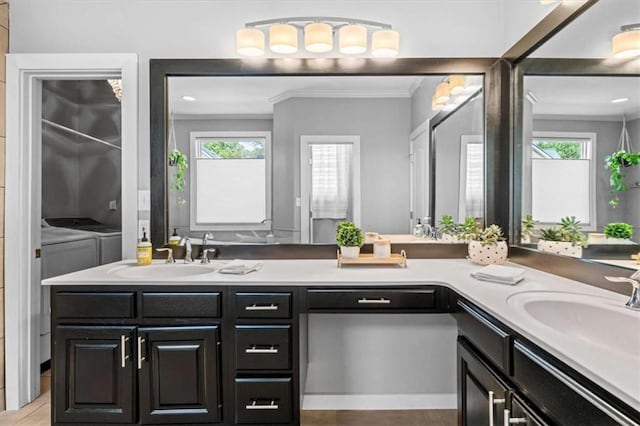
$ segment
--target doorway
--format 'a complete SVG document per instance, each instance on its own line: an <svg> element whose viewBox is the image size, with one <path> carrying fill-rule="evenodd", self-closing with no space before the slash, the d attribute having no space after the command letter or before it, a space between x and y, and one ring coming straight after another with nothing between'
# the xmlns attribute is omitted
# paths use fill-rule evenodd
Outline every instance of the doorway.
<svg viewBox="0 0 640 426"><path fill-rule="evenodd" d="M427 120L412 133L410 137L411 198L410 230L413 230L419 219L424 224L430 224L431 219L429 216L429 191L430 187L429 176L429 121Z"/></svg>
<svg viewBox="0 0 640 426"><path fill-rule="evenodd" d="M5 253L5 317L12 319L5 322L6 408L14 411L40 395L41 326L42 298L40 282L41 278L42 218L43 140L44 126L53 126L43 122L43 87L46 81L121 79L122 90L121 107L121 182L127 182L121 189L121 257L133 257L137 232L137 180L138 100L137 54L9 54L7 58L7 138L6 205L12 208L5 211L6 231L6 246L13 248Z"/></svg>
<svg viewBox="0 0 640 426"><path fill-rule="evenodd" d="M352 136L320 135L302 135L301 140L301 183L300 187L301 195L300 225L302 243L334 243L337 224L342 221L350 221L360 226L361 199L360 194L360 137L356 135Z"/></svg>

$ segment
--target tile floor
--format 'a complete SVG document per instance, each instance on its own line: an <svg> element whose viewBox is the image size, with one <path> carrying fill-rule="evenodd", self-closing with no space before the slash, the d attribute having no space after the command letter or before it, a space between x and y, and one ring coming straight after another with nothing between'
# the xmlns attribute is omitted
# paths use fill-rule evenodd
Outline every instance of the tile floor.
<svg viewBox="0 0 640 426"><path fill-rule="evenodd" d="M426 410L392 411L321 411L303 411L301 426L456 426L456 410ZM50 417L51 375L49 370L41 375L41 383L42 395L33 402L18 411L6 412L0 412L0 425L23 426L50 426Z"/></svg>

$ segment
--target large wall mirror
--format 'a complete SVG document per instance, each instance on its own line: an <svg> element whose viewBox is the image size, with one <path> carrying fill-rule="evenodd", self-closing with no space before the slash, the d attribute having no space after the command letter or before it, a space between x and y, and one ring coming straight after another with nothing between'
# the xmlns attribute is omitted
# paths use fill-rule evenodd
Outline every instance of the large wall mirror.
<svg viewBox="0 0 640 426"><path fill-rule="evenodd" d="M515 135L517 151L516 183L521 188L515 200L516 220L520 220L518 244L553 253L605 262L627 267L639 267L631 256L640 253L640 167L614 156L617 152L640 153L640 64L638 59L618 59L612 53L611 39L625 25L635 23L640 17L640 0L627 2L607 1L598 2L519 65L516 70L516 94Z"/></svg>
<svg viewBox="0 0 640 426"><path fill-rule="evenodd" d="M483 222L485 216L484 187L485 122L482 72L459 74L460 85L443 105L436 107L432 102L438 84L448 80L450 74L399 73L395 75L288 75L282 72L271 75L198 75L167 72L165 77L164 152L168 154L177 149L186 156L187 167L181 179L176 180L177 166L170 164L166 169L165 203L166 210L162 231L165 240L175 232L197 244L206 232L212 233L211 244L334 244L337 222L353 221L365 231L383 235L398 243L435 243L440 241L413 234L417 223L436 224L436 218L446 213L455 217L472 216ZM486 71L483 63L474 67L479 71Z"/></svg>

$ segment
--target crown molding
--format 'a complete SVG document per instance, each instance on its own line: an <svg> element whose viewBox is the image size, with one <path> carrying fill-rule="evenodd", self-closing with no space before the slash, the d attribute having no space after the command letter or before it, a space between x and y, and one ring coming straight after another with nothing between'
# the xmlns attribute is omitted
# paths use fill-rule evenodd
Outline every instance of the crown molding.
<svg viewBox="0 0 640 426"><path fill-rule="evenodd" d="M275 104L291 98L374 98L411 98L411 93L407 90L380 90L370 91L346 90L311 90L303 89L301 90L289 90L284 92L269 99L270 102Z"/></svg>
<svg viewBox="0 0 640 426"><path fill-rule="evenodd" d="M214 114L208 113L198 114L194 113L194 114L177 113L173 116L175 120L273 120L273 114L266 113L264 114Z"/></svg>
<svg viewBox="0 0 640 426"><path fill-rule="evenodd" d="M567 121L594 121L617 122L622 122L622 116L618 114L612 115L581 115L559 114L533 114L533 120L544 120ZM640 119L640 111L632 114L628 114L626 118L627 122Z"/></svg>

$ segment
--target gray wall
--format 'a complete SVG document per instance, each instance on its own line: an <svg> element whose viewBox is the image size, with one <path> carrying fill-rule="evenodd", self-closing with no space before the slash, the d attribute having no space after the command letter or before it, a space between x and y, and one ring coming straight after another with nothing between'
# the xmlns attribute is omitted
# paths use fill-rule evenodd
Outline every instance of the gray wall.
<svg viewBox="0 0 640 426"><path fill-rule="evenodd" d="M88 216L113 227L120 228L121 224L120 202L121 198L121 151L106 147L100 144L55 128L43 123L42 158L42 217ZM44 81L43 86L43 118L120 146L120 105L113 95L110 87L106 81L70 81ZM108 209L110 200L117 200L118 210L112 211Z"/></svg>
<svg viewBox="0 0 640 426"><path fill-rule="evenodd" d="M436 87L439 82L438 80L432 81L429 79L425 79L413 93L411 99L411 131L413 131L423 123L427 119L434 115L431 102Z"/></svg>
<svg viewBox="0 0 640 426"><path fill-rule="evenodd" d="M293 230L292 239L299 242L300 208L295 206L295 198L300 196L300 135L359 135L361 147L361 205L363 229L383 233L409 233L409 143L411 102L409 98L362 99L292 98L274 105L273 163L274 211L274 227L281 232Z"/></svg>
<svg viewBox="0 0 640 426"><path fill-rule="evenodd" d="M230 118L222 116L218 117L200 118L193 116L195 118L182 118L174 120L177 147L190 158L190 132L199 131L273 131L273 120L262 117L252 119L249 115L245 118ZM173 228L177 228L180 235L190 234L189 228L190 216L190 169L188 169L185 178L185 191L180 194L186 201L182 206L177 204L177 194L174 190L169 191L169 226L172 233ZM215 235L216 239L223 240L234 239L235 232L228 232L216 231ZM200 238L202 232L191 234ZM173 176L169 176L170 182Z"/></svg>
<svg viewBox="0 0 640 426"><path fill-rule="evenodd" d="M597 228L600 232L607 223L627 221L628 202L630 201L624 194L620 199L620 205L616 208L612 208L608 203L611 198L609 192L610 186L609 182L610 172L604 168L604 158L616 150L621 129L622 123L617 121L573 120L567 120L560 118L551 120L547 119L537 119L534 115L533 126L533 132L547 132L551 131L566 132L586 132L597 133L597 146L594 159L596 172L596 220Z"/></svg>
<svg viewBox="0 0 640 426"><path fill-rule="evenodd" d="M435 129L435 199L436 215L435 219L437 223L442 215L452 215L458 221L460 177L461 136L466 135L484 135L483 116L483 97L479 96L456 111Z"/></svg>

